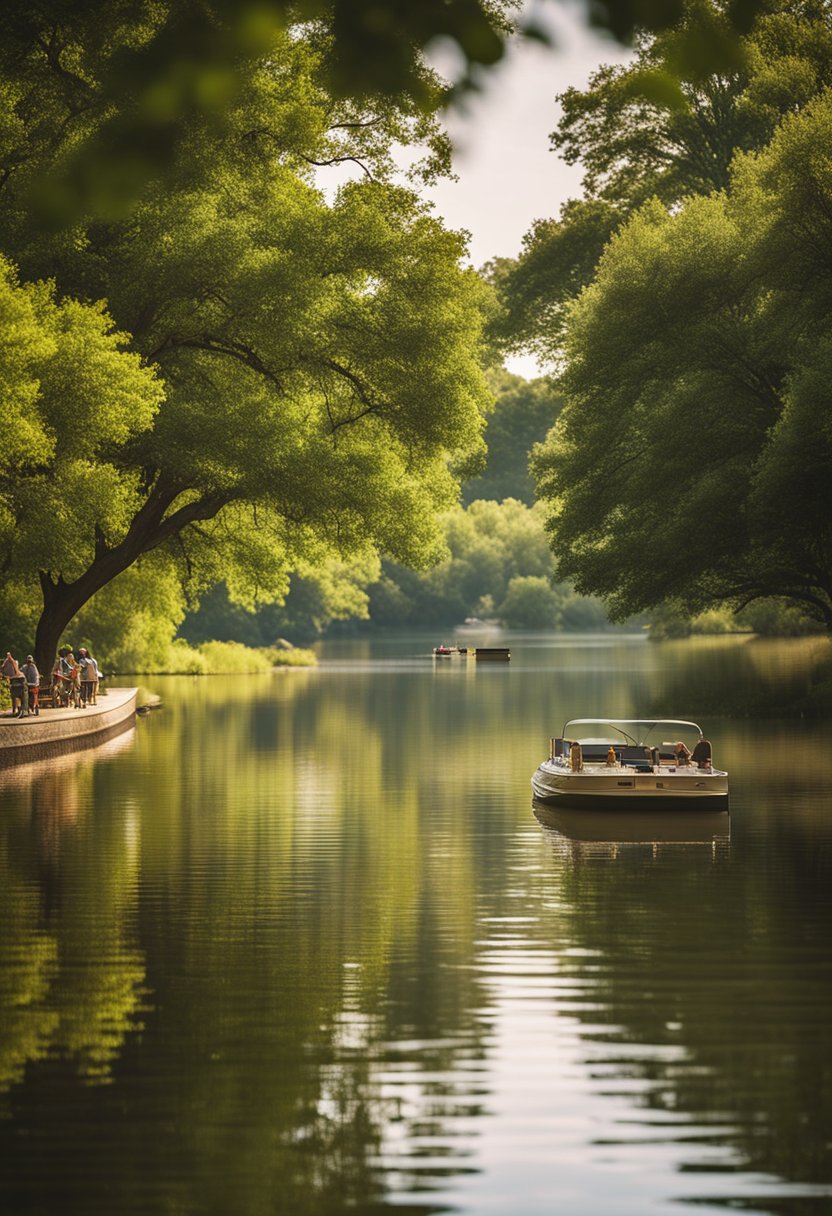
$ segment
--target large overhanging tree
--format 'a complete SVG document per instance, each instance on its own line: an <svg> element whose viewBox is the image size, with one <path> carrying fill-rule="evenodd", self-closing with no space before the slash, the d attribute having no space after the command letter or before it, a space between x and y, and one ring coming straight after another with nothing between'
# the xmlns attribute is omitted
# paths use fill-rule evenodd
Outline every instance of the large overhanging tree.
<svg viewBox="0 0 832 1216"><path fill-rule="evenodd" d="M832 19L828 5L805 0L773 0L742 42L738 61L708 53L697 71L680 80L677 70L685 45L713 46L711 34L725 25L731 10L722 0L685 0L679 26L642 40L630 65L600 68L586 88L561 95L563 114L551 141L557 152L585 169L583 197L567 202L559 218L538 222L527 237L521 259L493 267L506 306L495 326L510 347L532 346L557 366L567 366L566 384L576 386L573 408L539 467L542 492L556 497L551 539L564 571L580 571L582 589L603 593L620 615L678 594L691 607L714 603L723 593L736 602L780 591L825 621L824 557L798 559L796 553L817 540L802 536L777 553L767 534L783 534L783 500L775 488L776 452L795 454L794 442L768 444L764 428L791 414L785 407L793 389L780 368L769 375L777 389L766 407L748 414L743 394L722 391L731 378L744 385L746 353L737 347L735 367L725 340L734 318L723 315L747 263L727 261L716 267L726 276L712 303L713 340L706 354L713 363L719 351L722 381L697 379L697 392L686 390L679 376L697 347L699 290L716 238L690 198L720 192L722 208L735 187L734 159L767 146L783 116L802 111L832 85ZM716 411L712 448L696 468L684 460L666 434L670 400L675 428L689 434ZM583 440L588 406L577 408L592 371L609 376L609 392L592 406L605 430L604 441L577 448L577 418ZM804 355L786 346L796 317L786 312L779 335L770 311L769 349L777 338L784 367L796 369ZM615 363L620 355L625 370L638 360L641 376L656 376L656 394L639 391L638 427L631 416L633 381ZM677 275L679 250L658 247L697 225L689 278ZM602 316L613 273L622 291L632 270L634 304ZM782 249L768 248L769 266L760 245L759 272L771 287ZM670 444L660 458L644 463L626 446L644 440L651 459L660 435ZM653 487L665 486L668 512L658 533ZM636 477L644 475L643 532L637 537ZM564 439L573 425L576 449L568 458L574 481L565 480ZM730 461L745 471L733 486L715 473ZM682 501L698 520L696 538L675 511ZM805 316L823 329L825 317L816 298ZM643 281L642 254L654 275L642 296L634 287ZM698 494L679 498L676 490L699 477ZM572 303L594 282L589 294L604 306ZM584 533L578 523L580 500L593 524ZM815 427L822 434L824 403L817 399ZM784 209L783 224L799 223L797 204L791 218ZM690 331L678 309L692 307ZM740 449L728 424L745 436ZM557 448L559 473L547 462ZM657 316L658 300L667 301L667 312ZM699 582L688 579L688 570L702 572ZM709 554L699 560L699 536ZM813 411L806 403L803 416L807 426ZM648 211L626 226L652 198ZM619 260L628 250L630 272ZM731 565L720 572L707 563ZM636 255L636 232L644 238ZM722 521L714 534L708 521ZM753 466L754 495L748 490Z"/></svg>
<svg viewBox="0 0 832 1216"><path fill-rule="evenodd" d="M832 478L832 175L832 92L827 91L800 114L784 121L765 152L737 160L727 192L689 201L672 214L656 200L646 205L609 243L593 283L569 311L562 387L567 401L553 432L534 458L540 493L550 504L549 522L562 576L573 577L578 591L602 593L620 618L673 596L692 611L727 599L739 606L759 597L786 596L832 630L832 522L828 489Z"/></svg>
<svg viewBox="0 0 832 1216"><path fill-rule="evenodd" d="M14 390L15 440L0 457L0 558L7 595L43 599L36 637L36 660L47 668L67 621L102 587L149 552L166 550L195 591L218 578L267 591L285 586L285 570L298 555L376 545L404 561L423 562L436 548L435 510L456 497L455 472L481 448L481 412L488 400L480 368L481 326L485 300L479 278L461 266L463 239L444 230L411 190L395 184L390 153L397 142L427 144L427 173L442 165L447 149L423 111L402 101L334 102L324 83L327 32L316 26L289 29L264 59L250 59L221 125L196 112L180 117L186 129L163 176L142 182L138 201L120 213L116 191L111 212L44 231L44 213L31 205L46 179L58 195L70 180L78 144L96 140L113 115L97 93L122 39L146 37L115 7L108 27L72 20L43 29L17 61L5 56L0 135L0 229L3 235L3 302L21 321L0 348L0 375ZM327 195L313 174L348 161L357 179Z"/></svg>
<svg viewBox="0 0 832 1216"><path fill-rule="evenodd" d="M641 34L633 60L625 65L599 67L586 89L571 88L559 96L562 113L551 139L552 150L583 169L582 195L565 203L558 217L538 220L525 238L521 258L494 267L505 308L495 327L509 349L533 347L547 360L559 360L566 314L570 303L593 278L601 253L613 233L645 202L654 196L671 208L685 198L727 188L734 154L764 147L783 115L799 110L832 83L832 15L829 5L808 0L772 0L739 45L739 56L724 53L732 6L723 0L683 0L678 24L656 35ZM698 69L678 78L686 46L705 48Z"/></svg>
<svg viewBox="0 0 832 1216"><path fill-rule="evenodd" d="M36 47L88 118L97 110L101 123L91 138L66 148L72 171L58 194L37 188L34 193L54 211L77 216L114 198L128 206L141 192L142 179L150 172L168 173L175 165L179 149L190 137L182 115L219 125L245 81L247 65L253 56L271 54L288 22L323 23L329 33L320 63L329 90L335 97L407 99L429 113L435 105L435 90L423 70L423 52L439 41L456 49L460 72L451 94L477 86L483 70L501 59L514 33L550 41L537 13L525 11L521 0L288 0L83 0L5 0L0 13L0 62L14 71ZM747 30L766 0L734 0L726 6L726 22L711 30L706 44L694 28L677 40L673 72L684 76L701 74L704 61L737 62L740 55L738 34ZM684 0L587 0L586 19L626 43L640 30L661 31L677 23ZM73 53L78 44L94 49L98 62L93 88L77 93L78 81L90 85L88 55Z"/></svg>

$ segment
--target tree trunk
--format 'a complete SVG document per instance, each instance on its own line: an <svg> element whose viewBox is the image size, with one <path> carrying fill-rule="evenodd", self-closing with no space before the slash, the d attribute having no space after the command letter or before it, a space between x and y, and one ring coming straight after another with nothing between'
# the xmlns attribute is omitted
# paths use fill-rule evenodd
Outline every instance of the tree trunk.
<svg viewBox="0 0 832 1216"><path fill-rule="evenodd" d="M180 533L189 524L195 521L213 518L230 499L229 494L209 493L166 516L165 512L179 494L179 488L163 485L160 480L134 518L123 540L111 548L100 541L95 558L85 572L72 583L65 583L61 577L55 579L49 572L41 572L40 578L43 597L43 609L36 629L34 658L42 675L51 673L62 634L71 620L94 595L137 561L139 557Z"/></svg>
<svg viewBox="0 0 832 1216"><path fill-rule="evenodd" d="M41 675L45 677L50 675L53 669L61 636L72 615L65 612L59 604L43 608L36 630L33 657Z"/></svg>

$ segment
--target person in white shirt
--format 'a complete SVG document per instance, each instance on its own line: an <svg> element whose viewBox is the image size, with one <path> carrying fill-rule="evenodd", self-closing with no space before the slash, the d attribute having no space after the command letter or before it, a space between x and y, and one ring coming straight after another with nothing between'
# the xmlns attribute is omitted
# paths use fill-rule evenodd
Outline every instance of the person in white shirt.
<svg viewBox="0 0 832 1216"><path fill-rule="evenodd" d="M78 650L78 660L81 670L81 701L84 706L95 703L95 697L97 685L97 666L87 650L83 647Z"/></svg>
<svg viewBox="0 0 832 1216"><path fill-rule="evenodd" d="M32 655L28 655L22 670L26 683L28 696L28 706L29 712L39 716L39 696L40 674Z"/></svg>

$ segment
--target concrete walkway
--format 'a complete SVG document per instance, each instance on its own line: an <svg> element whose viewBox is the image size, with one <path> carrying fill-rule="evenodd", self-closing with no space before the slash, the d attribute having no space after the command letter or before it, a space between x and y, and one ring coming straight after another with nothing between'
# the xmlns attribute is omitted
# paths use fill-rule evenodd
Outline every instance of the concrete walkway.
<svg viewBox="0 0 832 1216"><path fill-rule="evenodd" d="M0 716L0 767L89 747L132 725L136 711L137 688L117 688L99 694L98 704L82 709L61 709L41 708L39 716L30 715L23 718L12 718L8 712Z"/></svg>

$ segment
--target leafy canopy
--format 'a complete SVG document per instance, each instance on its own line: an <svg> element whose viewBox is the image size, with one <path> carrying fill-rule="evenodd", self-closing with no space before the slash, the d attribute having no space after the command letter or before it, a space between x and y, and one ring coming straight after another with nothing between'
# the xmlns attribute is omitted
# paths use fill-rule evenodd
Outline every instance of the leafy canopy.
<svg viewBox="0 0 832 1216"><path fill-rule="evenodd" d="M20 284L12 265L0 255L0 393L3 403L4 432L0 460L0 545L6 570L34 572L55 567L68 578L77 577L93 555L96 531L115 535L126 527L142 499L139 473L123 469L118 453L152 427L164 395L160 378L133 353L124 349L128 336L117 332L102 306L57 299L50 283Z"/></svg>
<svg viewBox="0 0 832 1216"><path fill-rule="evenodd" d="M245 89L252 63L279 56L287 27L301 28L320 51L320 75L330 97L364 102L391 99L399 108L430 115L454 96L478 86L480 72L500 60L513 33L549 42L545 26L522 12L518 0L318 0L202 0L165 4L147 0L89 0L81 6L68 0L7 0L0 14L0 73L15 111L40 115L40 133L49 144L63 100L69 101L86 137L65 147L61 165L45 178L35 164L32 197L66 221L129 207L141 198L147 178L174 175L193 122L222 131L228 112ZM595 0L587 7L587 20L627 43L639 29L660 32L678 21L682 0ZM684 74L700 71L703 57L732 63L738 56L738 33L747 30L762 0L740 0L729 6L727 20L711 30L707 49L694 34L677 40L677 68ZM424 51L438 44L451 47L460 61L459 79L450 88L425 69ZM18 168L27 141L14 116L5 125L12 139L12 156L3 166ZM63 96L57 100L48 85L57 75Z"/></svg>
<svg viewBox="0 0 832 1216"><path fill-rule="evenodd" d="M832 358L829 318L832 313L832 174L832 94L826 93L782 124L765 152L738 158L728 192L690 200L672 215L656 200L646 204L610 242L593 283L571 308L562 387L567 401L548 442L536 451L535 464L541 495L550 503L549 524L562 575L573 577L578 590L601 593L620 617L673 597L692 612L727 598L738 605L760 597L781 596L804 606L814 618L832 628L832 578L828 489L832 460L829 394Z"/></svg>
<svg viewBox="0 0 832 1216"><path fill-rule="evenodd" d="M53 430L46 468L19 462L4 487L6 536L18 536L45 479L54 476L61 507L44 497L48 552L7 545L3 556L10 579L42 588L41 661L67 622L96 592L133 563L161 546L175 559L191 594L223 578L241 597L283 593L288 568L300 560L379 547L410 563L429 561L440 543L433 513L455 500L457 476L478 460L487 390L480 371L481 326L487 295L478 276L460 266L464 238L446 231L413 192L391 179L391 150L395 140L425 136L421 120L383 101L361 117L353 103L337 104L323 87L317 38L295 28L273 47L272 57L252 65L221 129L192 116L165 182L146 182L140 202L124 217L90 218L46 236L29 205L31 180L43 178L89 135L78 83L51 69L46 48L39 87L53 102L36 111L19 101L28 79L25 62L10 87L17 100L3 129L15 128L22 154L0 185L0 216L6 251L29 284L53 278L57 286L19 289L57 300L66 317L94 318L111 357L123 339L107 338L110 316L132 345L123 358L148 404L133 410L125 388L104 424L95 393L120 383L98 354L96 368L81 368L80 339L67 358L56 350L50 368L56 391L34 391L16 407L30 425ZM360 160L360 178L327 195L314 175L325 161ZM92 463L86 491L61 463L79 451ZM95 59L101 48L90 38L65 48L63 61ZM34 347L29 382L41 378Z"/></svg>
<svg viewBox="0 0 832 1216"><path fill-rule="evenodd" d="M552 150L584 170L582 198L568 200L558 217L538 220L524 239L523 253L516 264L503 264L494 276L506 311L494 325L496 335L508 348L531 347L548 360L559 361L568 305L592 279L601 253L613 233L652 196L671 208L692 194L701 195L727 188L735 153L760 148L766 144L783 115L797 111L832 83L832 15L827 5L808 0L776 0L739 41L738 54L722 54L732 10L720 0L684 0L678 24L655 35L641 34L633 62L626 66L601 66L585 90L570 88L559 96L563 114L551 138ZM688 47L700 47L698 66L682 71Z"/></svg>

